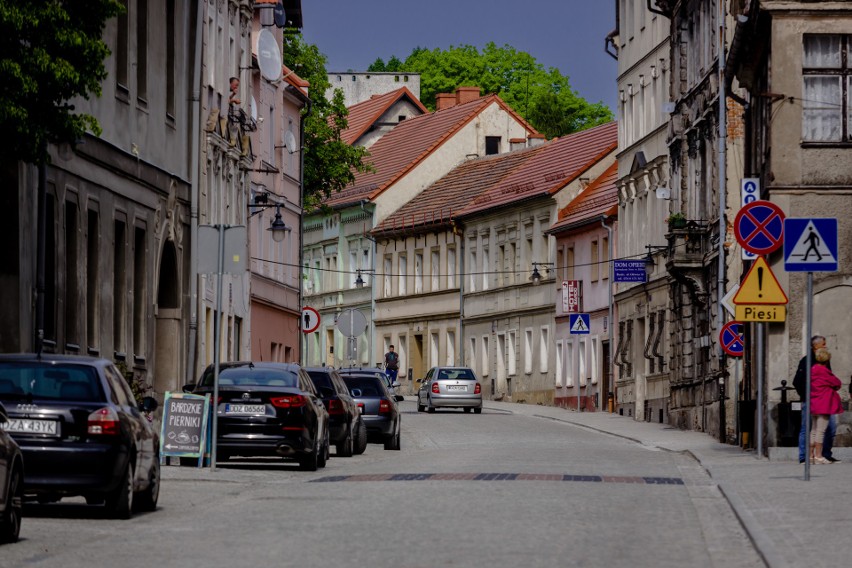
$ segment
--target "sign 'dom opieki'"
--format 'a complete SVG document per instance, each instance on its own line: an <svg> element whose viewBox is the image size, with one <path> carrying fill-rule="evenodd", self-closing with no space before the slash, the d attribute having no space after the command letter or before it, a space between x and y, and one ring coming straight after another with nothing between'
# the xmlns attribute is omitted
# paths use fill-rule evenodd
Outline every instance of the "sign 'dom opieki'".
<svg viewBox="0 0 852 568"><path fill-rule="evenodd" d="M162 430L160 440L161 456L172 456L199 457L204 450L206 444L208 419L209 397L182 393L176 393L166 392L163 408Z"/></svg>

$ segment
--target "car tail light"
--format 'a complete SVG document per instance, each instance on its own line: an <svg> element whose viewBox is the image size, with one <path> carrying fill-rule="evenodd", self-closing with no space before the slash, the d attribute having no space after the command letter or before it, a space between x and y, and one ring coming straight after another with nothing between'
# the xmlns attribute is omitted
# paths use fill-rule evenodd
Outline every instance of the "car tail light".
<svg viewBox="0 0 852 568"><path fill-rule="evenodd" d="M390 401L386 399L381 399L379 405L379 414L381 414L390 413L392 409Z"/></svg>
<svg viewBox="0 0 852 568"><path fill-rule="evenodd" d="M338 399L332 399L328 401L328 413L331 415L340 415L344 414L344 410L342 402Z"/></svg>
<svg viewBox="0 0 852 568"><path fill-rule="evenodd" d="M439 394L439 386L437 382L433 383L431 389L432 393Z"/></svg>
<svg viewBox="0 0 852 568"><path fill-rule="evenodd" d="M88 417L87 428L88 435L96 435L112 436L120 434L120 424L118 414L111 408L105 407L91 413Z"/></svg>
<svg viewBox="0 0 852 568"><path fill-rule="evenodd" d="M474 394L481 394L481 387L480 383L476 382L475 387Z"/></svg>
<svg viewBox="0 0 852 568"><path fill-rule="evenodd" d="M360 413L363 414L365 409L365 407L364 403L357 403L357 407L358 407Z"/></svg>
<svg viewBox="0 0 852 568"><path fill-rule="evenodd" d="M308 400L302 395L286 395L288 396L272 397L270 399L270 403L274 406L280 408L297 408L306 406Z"/></svg>

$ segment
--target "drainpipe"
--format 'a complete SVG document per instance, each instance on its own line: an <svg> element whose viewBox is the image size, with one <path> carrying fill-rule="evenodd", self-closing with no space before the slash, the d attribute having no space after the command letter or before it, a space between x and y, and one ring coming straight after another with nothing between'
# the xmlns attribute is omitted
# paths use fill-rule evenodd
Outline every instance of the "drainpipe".
<svg viewBox="0 0 852 568"><path fill-rule="evenodd" d="M454 221L453 226L453 232L458 238L458 253L457 257L459 262L459 269L457 272L459 276L459 336L460 340L459 351L460 364L464 365L464 353L466 341L464 335L464 284L465 280L464 269L465 250L464 245L464 238L463 231ZM471 361L469 367L474 367L477 362ZM458 227L458 232L455 231Z"/></svg>
<svg viewBox="0 0 852 568"><path fill-rule="evenodd" d="M374 347L376 304L375 292L376 264L377 243L375 239L367 235L366 230L363 236L367 238L371 243L371 264L370 268L372 272L371 279L370 292L371 296L370 301L371 306L370 329L368 337L368 351L370 359L367 364L372 367L371 360L375 354ZM366 208L369 200L363 199L360 202L360 206L363 212L371 214L371 227L375 227L375 210L376 208L374 203L368 203L373 206L372 211L368 212Z"/></svg>
<svg viewBox="0 0 852 568"><path fill-rule="evenodd" d="M299 309L300 315L303 305L303 293L304 283L302 270L304 270L304 159L305 149L304 142L305 120L312 113L312 104L310 98L306 98L306 111L300 118L300 137L299 141L300 153L299 188L299 223L300 227L299 236L299 275L298 298ZM301 333L301 314L299 320L299 332L301 336L299 344L301 352L298 356L297 360L301 361L303 365L308 365L310 362L302 358L307 356L307 351L309 338L307 333ZM301 340L304 339L304 348Z"/></svg>
<svg viewBox="0 0 852 568"><path fill-rule="evenodd" d="M608 389L606 393L607 397L607 407L611 409L614 413L615 403L614 367L613 362L614 351L613 346L614 305L613 290L613 279L614 275L613 256L614 243L613 236L613 226L606 224L608 217L604 215L601 218L601 224L608 232L608 256L609 260L608 264L609 278L608 286L609 302L608 325L609 357ZM613 404L610 408L609 404L609 398L611 392Z"/></svg>
<svg viewBox="0 0 852 568"><path fill-rule="evenodd" d="M724 3L719 2L719 29L717 51L719 63L719 151L719 242L718 246L717 321L717 333L720 332L725 322L724 310L722 305L725 294L725 238L727 230L726 221L726 132L727 128L726 87L725 79L726 63L725 59L726 11ZM725 354L720 345L718 349L719 357L719 377L720 385L724 388L726 364ZM720 406L724 409L725 401L721 397ZM724 416L724 410L720 414L720 422Z"/></svg>
<svg viewBox="0 0 852 568"><path fill-rule="evenodd" d="M193 177L193 182L191 192L191 200L190 259L191 276L190 281L190 315L186 383L195 383L197 346L198 308L198 234L200 177L199 151L201 132L197 130L201 123L201 106L200 102L201 90L202 35L204 27L204 2L197 0L196 21L196 30L193 71L192 109L190 116L195 119L194 128L190 129L191 141L191 155L190 172Z"/></svg>

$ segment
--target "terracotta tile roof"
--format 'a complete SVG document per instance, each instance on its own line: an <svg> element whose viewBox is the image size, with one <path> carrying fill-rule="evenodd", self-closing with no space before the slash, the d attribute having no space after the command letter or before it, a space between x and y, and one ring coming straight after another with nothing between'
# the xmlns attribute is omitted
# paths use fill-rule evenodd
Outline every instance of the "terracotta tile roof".
<svg viewBox="0 0 852 568"><path fill-rule="evenodd" d="M558 221L546 232L553 233L580 226L589 222L599 222L602 215L617 216L618 194L616 183L618 176L618 165L615 161L602 175L597 178L580 194L558 213Z"/></svg>
<svg viewBox="0 0 852 568"><path fill-rule="evenodd" d="M303 92L303 94L307 95L307 90L310 84L308 81L300 77L285 65L282 65L282 78L289 84L295 88Z"/></svg>
<svg viewBox="0 0 852 568"><path fill-rule="evenodd" d="M427 157L488 106L495 103L505 108L505 104L495 95L489 95L467 103L459 104L447 109L409 119L404 121L382 137L370 149L370 161L376 171L356 174L354 182L343 190L330 196L324 203L329 206L336 207L357 203L361 200L374 198L402 177Z"/></svg>
<svg viewBox="0 0 852 568"><path fill-rule="evenodd" d="M406 98L425 114L429 112L426 108L406 86L387 93L373 96L372 98L349 107L348 128L341 132L341 139L348 144L354 144L387 110L399 100Z"/></svg>
<svg viewBox="0 0 852 568"><path fill-rule="evenodd" d="M487 190L543 149L543 146L470 160L461 164L396 211L373 230L373 234L387 236L424 230L432 230L450 225L457 214L478 195Z"/></svg>
<svg viewBox="0 0 852 568"><path fill-rule="evenodd" d="M605 156L617 148L617 125L615 121L553 140L539 147L542 151L535 153L533 159L528 160L476 198L463 210L459 212L459 216L465 216L535 197L554 194L575 179Z"/></svg>

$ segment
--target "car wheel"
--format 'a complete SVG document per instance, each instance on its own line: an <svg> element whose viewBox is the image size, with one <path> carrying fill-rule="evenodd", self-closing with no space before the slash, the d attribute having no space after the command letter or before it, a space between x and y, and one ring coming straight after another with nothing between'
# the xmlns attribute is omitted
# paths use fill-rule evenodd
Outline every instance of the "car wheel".
<svg viewBox="0 0 852 568"><path fill-rule="evenodd" d="M321 451L321 444L316 444L313 451L303 454L298 459L300 471L317 471L319 464L319 455Z"/></svg>
<svg viewBox="0 0 852 568"><path fill-rule="evenodd" d="M385 450L401 450L401 428L402 427L398 426L396 432L389 437L385 442L384 447Z"/></svg>
<svg viewBox="0 0 852 568"><path fill-rule="evenodd" d="M436 409L434 408L436 407L432 406L431 399L430 397L428 400L427 398L427 412L430 413L434 413Z"/></svg>
<svg viewBox="0 0 852 568"><path fill-rule="evenodd" d="M481 414L482 412L482 407L476 407L478 408L474 408L474 413L477 414Z"/></svg>
<svg viewBox="0 0 852 568"><path fill-rule="evenodd" d="M471 407L464 407L464 412L466 413L470 413L472 409Z"/></svg>
<svg viewBox="0 0 852 568"><path fill-rule="evenodd" d="M418 394L417 403L417 411L420 412L424 412L425 408L425 406L421 404L421 401L419 396Z"/></svg>
<svg viewBox="0 0 852 568"><path fill-rule="evenodd" d="M355 434L354 429L351 425L348 430L347 435L341 443L336 445L336 455L339 457L351 457L354 452L354 440Z"/></svg>
<svg viewBox="0 0 852 568"><path fill-rule="evenodd" d="M364 453L367 447L367 431L366 426L363 421L359 418L356 428L355 444L354 451L355 455L360 455Z"/></svg>
<svg viewBox="0 0 852 568"><path fill-rule="evenodd" d="M111 493L106 496L106 507L108 512L113 518L122 519L129 519L132 512L134 490L133 492L133 469L132 464L128 462L121 477L121 480L117 488Z"/></svg>
<svg viewBox="0 0 852 568"><path fill-rule="evenodd" d="M325 468L330 454L330 447L329 434L327 429L326 429L323 442L320 449L319 454L317 461L318 468Z"/></svg>
<svg viewBox="0 0 852 568"><path fill-rule="evenodd" d="M5 543L13 543L18 541L21 526L23 495L23 486L21 473L19 467L13 471L10 483L6 509L3 513L2 518L2 524L0 524L0 542Z"/></svg>
<svg viewBox="0 0 852 568"><path fill-rule="evenodd" d="M155 456L152 467L149 474L149 484L147 488L139 493L135 498L135 505L137 510L147 512L156 511L160 488L160 469L159 456Z"/></svg>

